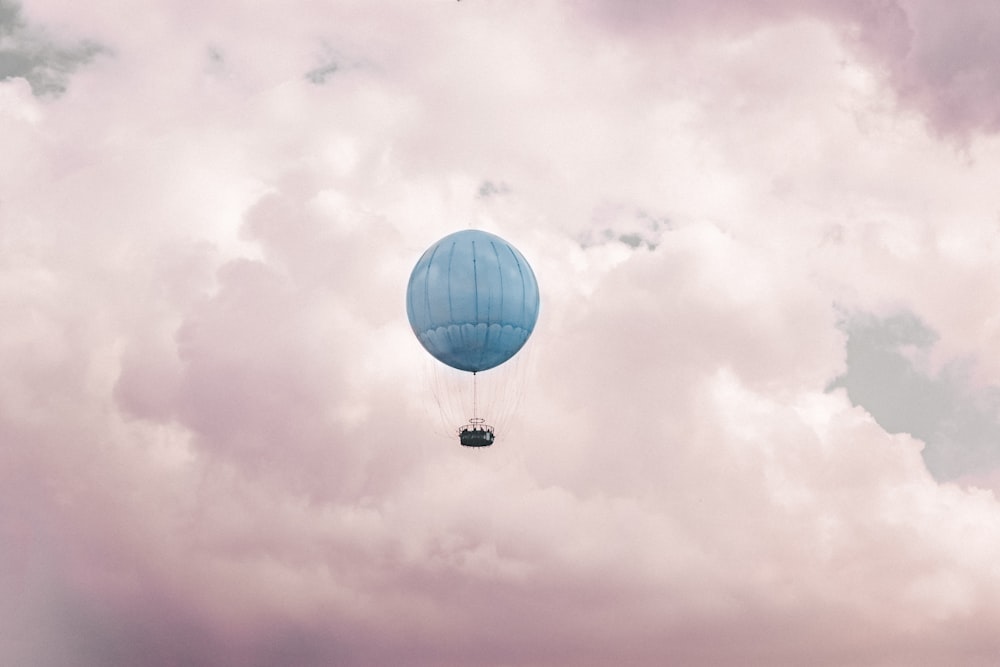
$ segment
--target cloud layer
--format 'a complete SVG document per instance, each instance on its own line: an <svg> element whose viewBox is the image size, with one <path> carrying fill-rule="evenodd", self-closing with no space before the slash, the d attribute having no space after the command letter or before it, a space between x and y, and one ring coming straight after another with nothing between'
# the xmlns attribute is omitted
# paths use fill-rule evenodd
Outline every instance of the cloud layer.
<svg viewBox="0 0 1000 667"><path fill-rule="evenodd" d="M997 429L991 401L999 384L997 214L996 14L990 3L806 3L500 2L272 3L250 12L234 3L152 3L141 9L37 0L1 7L6 25L63 44L101 43L105 54L77 68L58 95L39 89L28 68L0 80L0 355L0 658L17 665L662 665L992 665L1000 648L1000 510L995 456L981 436ZM431 367L406 324L403 300L408 273L426 246L466 225L508 237L533 264L542 292L542 316L522 363L482 374L482 390L510 422L490 451L468 452L440 434L440 415L468 405L469 382ZM885 333L900 312L935 336L891 351L902 372L866 361L858 346ZM973 407L955 411L949 449L922 442L920 401ZM962 382L942 382L911 398L876 391L907 372L942 378L960 365ZM2 47L26 53L20 37Z"/></svg>

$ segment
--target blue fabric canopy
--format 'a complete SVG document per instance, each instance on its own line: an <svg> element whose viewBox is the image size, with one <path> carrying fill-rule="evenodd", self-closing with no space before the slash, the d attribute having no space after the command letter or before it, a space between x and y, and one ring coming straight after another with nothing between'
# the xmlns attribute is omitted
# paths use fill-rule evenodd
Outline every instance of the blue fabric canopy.
<svg viewBox="0 0 1000 667"><path fill-rule="evenodd" d="M503 239L483 231L469 229L448 235L429 248L418 261L411 275L407 290L407 313L412 329L425 349L438 360L459 370L474 372L490 369L507 361L522 348L535 326L539 307L539 292L534 273L521 253Z"/></svg>

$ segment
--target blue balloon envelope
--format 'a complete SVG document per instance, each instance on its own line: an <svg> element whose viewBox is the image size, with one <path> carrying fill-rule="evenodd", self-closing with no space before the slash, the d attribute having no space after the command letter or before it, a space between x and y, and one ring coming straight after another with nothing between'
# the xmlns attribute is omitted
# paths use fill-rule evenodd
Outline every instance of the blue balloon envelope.
<svg viewBox="0 0 1000 667"><path fill-rule="evenodd" d="M474 373L496 367L513 357L525 344L537 321L539 305L539 291L533 271L521 253L503 239L483 231L468 229L448 235L429 248L418 261L410 277L407 290L407 314L413 331L424 348L439 361L457 369Z"/></svg>

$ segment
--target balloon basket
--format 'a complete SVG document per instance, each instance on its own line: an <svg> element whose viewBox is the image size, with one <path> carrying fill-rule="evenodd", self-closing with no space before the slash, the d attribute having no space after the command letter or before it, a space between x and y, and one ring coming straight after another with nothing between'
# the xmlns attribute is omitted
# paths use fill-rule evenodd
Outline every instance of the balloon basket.
<svg viewBox="0 0 1000 667"><path fill-rule="evenodd" d="M461 446L470 447L485 447L493 444L495 437L494 430L492 426L485 424L485 420L481 418L471 418L468 424L462 426L459 430L459 438Z"/></svg>

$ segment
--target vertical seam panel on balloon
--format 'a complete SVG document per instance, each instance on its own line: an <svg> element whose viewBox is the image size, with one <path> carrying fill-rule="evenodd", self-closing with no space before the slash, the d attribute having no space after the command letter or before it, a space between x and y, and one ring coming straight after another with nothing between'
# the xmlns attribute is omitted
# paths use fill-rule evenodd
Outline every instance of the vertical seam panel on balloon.
<svg viewBox="0 0 1000 667"><path fill-rule="evenodd" d="M526 322L526 291L524 273L522 269L521 264L516 252L514 251L513 247L509 247L511 254L518 269L519 275L521 279L521 288L522 292L521 299L521 322L522 324Z"/></svg>
<svg viewBox="0 0 1000 667"><path fill-rule="evenodd" d="M434 325L433 319L431 315L431 303L429 293L430 273L430 269L433 264L434 258L440 246L435 245L424 268L424 290L426 306L426 321L424 325L427 329Z"/></svg>
<svg viewBox="0 0 1000 667"><path fill-rule="evenodd" d="M492 290L490 294L490 309L486 334L484 341L483 350L481 354L480 364L482 365L484 356L489 348L489 342L491 330L491 326L496 318L501 327L503 322L503 272L495 241L490 241L490 245L493 251L496 261L496 269L498 273L500 286L500 301L499 314L495 319L493 313ZM502 328L500 335L502 340Z"/></svg>
<svg viewBox="0 0 1000 667"><path fill-rule="evenodd" d="M471 241L472 251L472 268L474 287L473 291L474 297L474 322L479 323L479 298L478 281L476 255L476 249L475 240Z"/></svg>
<svg viewBox="0 0 1000 667"><path fill-rule="evenodd" d="M478 338L478 325L480 320L479 315L479 297L476 252L476 245L474 240L471 241L472 251L472 270L474 287L473 292L474 313L473 330ZM479 358L477 363L477 367L482 366L482 358L485 348L485 343L480 350Z"/></svg>
<svg viewBox="0 0 1000 667"><path fill-rule="evenodd" d="M453 257L456 243L453 242L449 251L447 283L448 289L449 320L449 322L454 322L454 320L452 301L452 287L451 274Z"/></svg>
<svg viewBox="0 0 1000 667"><path fill-rule="evenodd" d="M504 273L498 251L495 243L491 242L491 246L495 255L500 286L499 322L502 326L504 317L504 288L503 275Z"/></svg>

